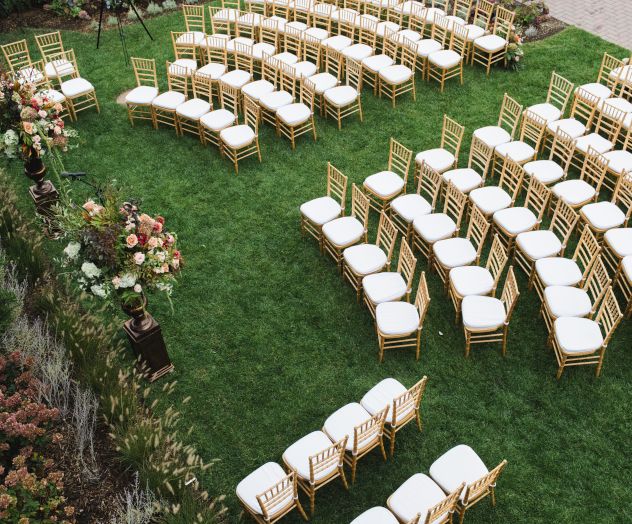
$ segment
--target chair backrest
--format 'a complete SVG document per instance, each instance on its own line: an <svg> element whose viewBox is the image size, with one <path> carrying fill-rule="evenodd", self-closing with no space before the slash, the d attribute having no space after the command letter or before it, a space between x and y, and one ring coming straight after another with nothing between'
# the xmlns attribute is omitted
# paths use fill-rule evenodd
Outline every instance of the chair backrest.
<svg viewBox="0 0 632 524"><path fill-rule="evenodd" d="M284 19L289 21L290 7L290 2L272 1L267 4L268 9L270 15L280 17Z"/></svg>
<svg viewBox="0 0 632 524"><path fill-rule="evenodd" d="M267 19L261 24L260 33L260 42L265 43L272 45L276 49L278 48L279 36L279 22L275 19Z"/></svg>
<svg viewBox="0 0 632 524"><path fill-rule="evenodd" d="M418 329L421 330L423 326L424 320L427 313L430 301L430 297L426 279L425 272L422 272L418 285L417 292L415 298L415 305L418 311L419 315L419 324Z"/></svg>
<svg viewBox="0 0 632 524"><path fill-rule="evenodd" d="M550 81L546 101L559 109L563 116L571 96L573 90L574 84L554 71L553 70Z"/></svg>
<svg viewBox="0 0 632 524"><path fill-rule="evenodd" d="M342 467L346 444L349 437L344 437L343 439L316 454L309 457L310 482L311 486L322 482L338 474L338 468ZM330 470L332 470L328 473L324 473Z"/></svg>
<svg viewBox="0 0 632 524"><path fill-rule="evenodd" d="M602 250L597 238L587 223L583 229L573 255L572 260L574 260L580 269L584 277L585 277Z"/></svg>
<svg viewBox="0 0 632 524"><path fill-rule="evenodd" d="M68 49L55 56L55 59L52 63L55 71L59 77L64 76L71 76L73 78L81 77L80 76L78 65L76 59L75 53L73 49ZM63 64L64 60L72 64L73 72L69 75L68 72L68 66Z"/></svg>
<svg viewBox="0 0 632 524"><path fill-rule="evenodd" d="M541 182L535 177L532 176L529 181L527 192L524 204L524 207L531 210L537 218L538 224L540 224L542 220L550 199L551 191L546 185Z"/></svg>
<svg viewBox="0 0 632 524"><path fill-rule="evenodd" d="M185 4L181 4L185 22L186 31L206 33L204 5Z"/></svg>
<svg viewBox="0 0 632 524"><path fill-rule="evenodd" d="M479 208L475 206L472 206L470 220L465 238L469 239L476 251L476 265L478 263L485 240L491 224L487 220L485 216Z"/></svg>
<svg viewBox="0 0 632 524"><path fill-rule="evenodd" d="M610 161L591 146L589 146L588 151L585 157L580 174L580 178L595 188L595 201L599 194L605 177L609 162Z"/></svg>
<svg viewBox="0 0 632 524"><path fill-rule="evenodd" d="M469 30L465 25L454 24L452 31L449 48L460 55L462 57L464 57L467 51L468 47L468 40Z"/></svg>
<svg viewBox="0 0 632 524"><path fill-rule="evenodd" d="M342 65L344 62L342 53L330 47L324 47L324 67L325 71L331 74L339 80L343 79L342 78Z"/></svg>
<svg viewBox="0 0 632 524"><path fill-rule="evenodd" d="M400 246L399 260L398 262L397 271L406 283L407 294L411 292L415 269L416 269L417 260L410 246L404 237L402 239Z"/></svg>
<svg viewBox="0 0 632 524"><path fill-rule="evenodd" d="M601 299L610 286L612 282L607 269L600 255L598 256L590 269L582 288L587 294L591 301L593 311L597 309Z"/></svg>
<svg viewBox="0 0 632 524"><path fill-rule="evenodd" d="M145 86L158 87L155 59L151 59L132 57L131 60L134 71L137 86Z"/></svg>
<svg viewBox="0 0 632 524"><path fill-rule="evenodd" d="M488 258L485 266L492 276L494 282L492 291L492 295L494 294L501 275L508 260L508 254L497 234L494 237Z"/></svg>
<svg viewBox="0 0 632 524"><path fill-rule="evenodd" d="M369 199L356 184L352 184L352 202L351 215L360 221L363 224L365 231L368 224L370 205Z"/></svg>
<svg viewBox="0 0 632 524"><path fill-rule="evenodd" d="M166 64L168 87L169 91L181 92L187 96L189 84L189 72L186 67L167 61Z"/></svg>
<svg viewBox="0 0 632 524"><path fill-rule="evenodd" d="M452 181L449 181L446 191L443 213L448 215L455 222L457 231L459 231L468 199L467 195L462 192L454 185Z"/></svg>
<svg viewBox="0 0 632 524"><path fill-rule="evenodd" d="M225 83L220 80L219 85L220 98L222 107L237 116L239 111L240 97L240 90L237 88ZM248 97L244 97L244 108L245 106L245 102L248 101Z"/></svg>
<svg viewBox="0 0 632 524"><path fill-rule="evenodd" d="M354 427L354 440L352 454L356 455L360 452L378 442L382 435L385 421L389 408L386 407L375 414L368 420Z"/></svg>
<svg viewBox="0 0 632 524"><path fill-rule="evenodd" d="M629 219L632 214L632 171L628 172L624 171L620 177L614 192L613 195L612 202L622 208L626 216L626 219L623 226L627 226Z"/></svg>
<svg viewBox="0 0 632 524"><path fill-rule="evenodd" d="M412 151L404 146L393 138L391 136L389 143L389 149L388 170L400 175L404 181L404 185L406 185L412 159Z"/></svg>
<svg viewBox="0 0 632 524"><path fill-rule="evenodd" d="M562 244L562 253L564 251L570 237L579 219L579 215L575 212L571 206L565 203L563 199L558 199L551 222L548 229L553 232L558 238Z"/></svg>
<svg viewBox="0 0 632 524"><path fill-rule="evenodd" d="M2 50L5 60L10 70L15 72L24 67L28 66L32 63L26 39L25 39L0 46Z"/></svg>
<svg viewBox="0 0 632 524"><path fill-rule="evenodd" d="M328 161L327 170L327 196L336 199L340 205L343 216L345 211L347 186L348 182L348 177L343 174Z"/></svg>
<svg viewBox="0 0 632 524"><path fill-rule="evenodd" d="M609 287L594 318L595 322L599 324L603 330L604 340L602 348L605 349L614 331L623 317L616 297L612 287Z"/></svg>
<svg viewBox="0 0 632 524"><path fill-rule="evenodd" d="M260 117L260 113L261 109L257 102L245 96L243 103L244 103L244 123L254 130L255 134L258 134L258 130Z"/></svg>
<svg viewBox="0 0 632 524"><path fill-rule="evenodd" d="M209 5L208 8L211 24L212 33L217 34L217 33L231 35L231 25L229 20L227 16L221 16L223 17L216 16L224 9L220 6L214 5Z"/></svg>
<svg viewBox="0 0 632 524"><path fill-rule="evenodd" d="M403 65L409 68L414 73L416 65L417 58L416 47L415 43L410 39L406 37L402 37L398 47L399 47L399 62ZM411 78L411 81L414 82L414 74Z"/></svg>
<svg viewBox="0 0 632 524"><path fill-rule="evenodd" d="M391 408L392 410L392 425L396 426L403 420L407 420L414 413L419 410L420 405L427 383L427 376L423 376L422 379L405 392L394 398ZM423 271L420 284L425 283L425 274ZM424 286L424 293L427 293L427 286ZM428 296L427 303L430 300ZM419 289L417 293L419 296Z"/></svg>
<svg viewBox="0 0 632 524"><path fill-rule="evenodd" d="M417 193L423 196L431 206L434 211L441 188L442 179L441 175L428 164L425 161L420 168L419 179L417 190Z"/></svg>
<svg viewBox="0 0 632 524"><path fill-rule="evenodd" d="M35 35L35 40L42 57L45 61L49 61L55 58L56 56L64 51L64 47L60 31L56 31L44 34Z"/></svg>
<svg viewBox="0 0 632 524"><path fill-rule="evenodd" d="M521 188L524 177L524 170L522 166L511 159L512 158L506 157L503 163L502 171L499 183L499 187L505 190L511 198L511 205L513 205Z"/></svg>
<svg viewBox="0 0 632 524"><path fill-rule="evenodd" d="M183 32L177 32L171 31L171 36L174 55L176 60L179 59L191 59L195 60L197 56L195 41L193 33Z"/></svg>
<svg viewBox="0 0 632 524"><path fill-rule="evenodd" d="M520 141L524 142L532 146L536 152L539 151L546 129L547 122L540 116L528 110L526 110L523 115L520 136Z"/></svg>
<svg viewBox="0 0 632 524"><path fill-rule="evenodd" d="M379 222L376 241L376 245L384 251L387 257L387 267L390 263L394 249L398 231L395 225L383 210L382 211Z"/></svg>
<svg viewBox="0 0 632 524"><path fill-rule="evenodd" d="M207 63L227 64L227 58L226 39L220 38L212 35L206 36L206 53L207 57L206 59Z"/></svg>
<svg viewBox="0 0 632 524"><path fill-rule="evenodd" d="M601 106L601 110L597 113L597 117L594 131L603 137L615 143L623 124L624 119L629 115L606 100Z"/></svg>
<svg viewBox="0 0 632 524"><path fill-rule="evenodd" d="M475 170L478 174L482 176L484 182L490 166L490 164L493 158L494 148L488 145L483 141L474 135L473 134L470 149L468 163L468 167Z"/></svg>
<svg viewBox="0 0 632 524"><path fill-rule="evenodd" d="M290 26L285 26L284 33L284 51L296 55L297 57L301 56L302 40L303 30Z"/></svg>
<svg viewBox="0 0 632 524"><path fill-rule="evenodd" d="M321 48L320 41L316 38L308 34L303 34L302 52L301 56L302 60L311 62L316 65L317 69L321 69Z"/></svg>
<svg viewBox="0 0 632 524"><path fill-rule="evenodd" d="M211 75L195 71L192 76L192 89L194 98L200 99L204 99L210 103L212 108L213 83Z"/></svg>
<svg viewBox="0 0 632 524"><path fill-rule="evenodd" d="M296 89L298 80L296 77L294 67L284 62L280 62L279 65L280 69L279 78L279 89L286 91L294 97L296 96Z"/></svg>
<svg viewBox="0 0 632 524"><path fill-rule="evenodd" d="M360 62L347 58L345 62L346 62L346 83L357 91L359 97L362 90L363 75L362 74L362 67Z"/></svg>
<svg viewBox="0 0 632 524"><path fill-rule="evenodd" d="M464 505L470 504L488 493L495 486L500 475L507 464L507 460L503 460L501 463L488 473L465 487L465 492L462 500Z"/></svg>
<svg viewBox="0 0 632 524"><path fill-rule="evenodd" d="M505 92L502 104L497 125L504 128L511 136L513 138L524 107L506 93Z"/></svg>
<svg viewBox="0 0 632 524"><path fill-rule="evenodd" d="M470 14L473 2L473 0L454 0L452 8L452 15L460 18L469 22Z"/></svg>
<svg viewBox="0 0 632 524"><path fill-rule="evenodd" d="M252 49L252 45L242 42L235 42L235 51L234 56L236 69L250 73L252 75L254 66Z"/></svg>
<svg viewBox="0 0 632 524"><path fill-rule="evenodd" d="M240 6L240 1L238 0L221 0L221 4L223 9L228 9L239 10Z"/></svg>
<svg viewBox="0 0 632 524"><path fill-rule="evenodd" d="M303 22L308 25L309 16L309 12L311 8L314 3L312 0L295 0L292 2L293 6L293 17L295 21Z"/></svg>
<svg viewBox="0 0 632 524"><path fill-rule="evenodd" d="M427 9L421 5L412 3L410 16L408 18L408 28L422 35L426 34L426 27L428 23L426 16ZM403 13L399 13L399 20L397 19L391 20L401 26Z"/></svg>
<svg viewBox="0 0 632 524"><path fill-rule="evenodd" d="M252 39L258 42L262 40L260 36L261 30L260 25L256 24L252 18L243 18L239 17L235 25L235 31L237 37L248 38ZM251 15L249 11L245 16ZM251 6L254 4L248 4Z"/></svg>
<svg viewBox="0 0 632 524"><path fill-rule="evenodd" d="M549 159L555 161L563 170L565 174L567 173L574 153L576 140L560 128L558 128L555 133L552 144Z"/></svg>
<svg viewBox="0 0 632 524"><path fill-rule="evenodd" d="M496 10L496 15L493 33L508 41L509 36L513 30L514 26L513 25L515 17L515 12L497 5Z"/></svg>
<svg viewBox="0 0 632 524"><path fill-rule="evenodd" d="M447 47L448 43L449 43L450 33L448 29L450 25L449 21L446 16L442 15L435 11L434 16L431 38L440 43L442 47Z"/></svg>
<svg viewBox="0 0 632 524"><path fill-rule="evenodd" d="M271 55L265 52L262 54L261 67L261 76L263 80L266 80L276 86L278 81L279 73L279 61Z"/></svg>
<svg viewBox="0 0 632 524"><path fill-rule="evenodd" d="M570 116L583 123L584 123L588 129L592 124L593 119L600 100L598 97L580 87L576 90L571 108Z"/></svg>
<svg viewBox="0 0 632 524"><path fill-rule="evenodd" d="M597 82L612 88L616 80L616 75L611 75L614 69L621 68L625 65L623 61L613 56L606 52L603 56L599 71L598 73Z"/></svg>
<svg viewBox="0 0 632 524"><path fill-rule="evenodd" d="M289 509L294 507L298 498L297 481L296 473L292 471L274 485L262 493L256 496L256 498L260 506L262 514L266 522L270 522L272 518L286 513Z"/></svg>
<svg viewBox="0 0 632 524"><path fill-rule="evenodd" d="M453 492L449 494L441 501L432 507L428 509L424 523L425 524L430 524L444 518L446 513L450 514L454 512L461 493L464 489L465 483L460 484Z"/></svg>
<svg viewBox="0 0 632 524"><path fill-rule="evenodd" d="M385 33L383 41L383 53L391 58L396 61L397 61L399 49L399 45L395 31L387 30Z"/></svg>
<svg viewBox="0 0 632 524"><path fill-rule="evenodd" d="M343 8L338 13L338 33L349 38L354 41L357 27L357 23L358 13L351 9Z"/></svg>
<svg viewBox="0 0 632 524"><path fill-rule="evenodd" d="M331 31L331 17L334 11L335 6L332 4L324 4L319 4L319 8L317 10L314 6L310 9L309 16L308 25L314 27L322 28L329 32Z"/></svg>
<svg viewBox="0 0 632 524"><path fill-rule="evenodd" d="M375 48L376 42L377 28L378 22L370 18L360 17L360 25L359 30L357 36L357 42L363 44L367 45L372 48Z"/></svg>
<svg viewBox="0 0 632 524"><path fill-rule="evenodd" d="M514 311L517 300L520 294L518 287L517 282L513 268L513 266L510 266L506 277L501 296L501 301L505 308L506 313L505 324L508 324Z"/></svg>
<svg viewBox="0 0 632 524"><path fill-rule="evenodd" d="M465 128L454 120L444 114L440 147L452 153L456 159L458 157Z"/></svg>
<svg viewBox="0 0 632 524"><path fill-rule="evenodd" d="M488 0L479 0L477 1L473 20L473 24L486 30L490 29L489 28L493 13L494 8L494 4Z"/></svg>

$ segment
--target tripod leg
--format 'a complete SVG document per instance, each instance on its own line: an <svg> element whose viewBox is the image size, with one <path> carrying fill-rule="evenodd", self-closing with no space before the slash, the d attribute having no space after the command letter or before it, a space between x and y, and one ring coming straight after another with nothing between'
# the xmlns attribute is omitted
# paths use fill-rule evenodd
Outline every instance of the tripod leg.
<svg viewBox="0 0 632 524"><path fill-rule="evenodd" d="M150 38L153 41L153 37L146 26L142 18L135 7L134 0L129 0L128 2L145 31Z"/></svg>
<svg viewBox="0 0 632 524"><path fill-rule="evenodd" d="M100 39L102 28L102 21L105 5L105 0L101 0L100 10L99 19L99 24L97 38L97 50L99 47L100 43Z"/></svg>

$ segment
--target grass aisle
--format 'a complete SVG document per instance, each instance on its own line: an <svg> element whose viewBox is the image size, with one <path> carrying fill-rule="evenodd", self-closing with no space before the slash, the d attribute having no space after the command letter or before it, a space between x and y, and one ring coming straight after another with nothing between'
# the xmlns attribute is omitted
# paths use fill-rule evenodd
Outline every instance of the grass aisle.
<svg viewBox="0 0 632 524"><path fill-rule="evenodd" d="M369 507L384 504L388 496L414 472L426 472L434 459L457 443L469 443L491 468L505 458L510 462L499 483L496 510L486 501L467 515L468 522L621 522L630 520L629 472L622 452L629 449L632 420L630 404L632 322L622 324L609 348L601 380L595 380L592 369L569 369L558 383L553 352L545 348L546 335L535 293L527 291L520 271L521 294L511 327L507 358L502 359L498 350L476 350L469 360L463 359L463 331L454 323L452 307L435 274L429 276L432 301L423 334L422 356L418 363L410 353L387 354L385 364L378 365L376 339L368 313L356 303L354 294L312 242L301 238L298 228L298 204L323 193L328 159L356 183L386 166L389 136L417 151L438 146L444 112L467 127L460 164L465 165L472 130L495 122L505 91L526 105L544 100L552 69L579 84L594 79L604 50L625 57L626 52L578 29L569 29L547 40L526 46L526 67L520 74L496 70L488 80L479 69L467 68L463 87L451 81L442 96L435 85L418 84L417 104L405 99L395 109L364 91L365 124L350 120L339 133L332 122L318 119L318 143L303 136L293 154L286 140L276 139L268 126L262 132L263 164L244 161L238 178L213 148L204 148L191 137L177 138L172 131L128 126L124 107L116 105L115 97L134 83L132 69L125 67L116 31L107 31L101 51L95 51L95 35L64 33L65 44L75 49L82 74L96 85L103 114L82 113L78 125L84 143L65 160L68 170L84 170L101 183L116 179L129 196L142 197L145 208L164 215L170 228L178 232L187 266L174 295L176 313L171 316L167 302L150 301L150 309L161 323L175 367L179 397L193 396L192 402L181 407L186 425L194 427L191 439L205 458L222 460L202 481L211 493L226 493L234 522L240 510L233 492L238 481L263 462L279 459L284 449L303 435L321 427L326 417L344 404L357 400L380 379L391 375L410 386L424 374L430 379L422 406L425 428L421 435L412 425L399 433L395 459L384 463L376 452L359 462L357 482L347 494L337 482L317 493L315 523L344 524ZM170 31L184 26L178 13L148 21L156 40L150 43L138 24L125 29L131 56L156 57L162 81L165 60L171 57ZM0 35L0 43L27 37L34 52L33 31ZM27 182L15 163L10 169L25 198ZM294 514L287 524L301 520Z"/></svg>

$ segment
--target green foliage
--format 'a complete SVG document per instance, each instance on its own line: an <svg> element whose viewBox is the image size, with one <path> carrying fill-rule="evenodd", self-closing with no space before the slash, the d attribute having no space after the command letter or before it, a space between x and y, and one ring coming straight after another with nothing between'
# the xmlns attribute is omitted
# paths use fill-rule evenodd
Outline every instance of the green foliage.
<svg viewBox="0 0 632 524"><path fill-rule="evenodd" d="M174 10L178 8L178 6L175 0L165 0L162 4L162 9L166 11Z"/></svg>
<svg viewBox="0 0 632 524"><path fill-rule="evenodd" d="M44 4L44 0L2 0L0 3L0 16L7 16L13 13L18 13L30 9L34 7L38 7Z"/></svg>
<svg viewBox="0 0 632 524"><path fill-rule="evenodd" d="M59 15L68 17L73 18L78 18L83 9L84 4L84 0L53 0L50 5L52 11Z"/></svg>
<svg viewBox="0 0 632 524"><path fill-rule="evenodd" d="M162 13L163 9L161 6L156 3L150 1L146 8L146 10L147 14L151 16L156 15Z"/></svg>

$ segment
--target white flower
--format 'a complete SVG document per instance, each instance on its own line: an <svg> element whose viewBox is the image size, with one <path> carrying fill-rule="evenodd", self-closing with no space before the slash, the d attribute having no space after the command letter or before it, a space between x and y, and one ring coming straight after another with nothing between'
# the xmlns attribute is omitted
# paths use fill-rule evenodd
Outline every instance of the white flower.
<svg viewBox="0 0 632 524"><path fill-rule="evenodd" d="M126 274L121 275L120 279L119 288L128 288L133 287L136 283L136 278L133 274L129 273L124 273Z"/></svg>
<svg viewBox="0 0 632 524"><path fill-rule="evenodd" d="M133 290L137 293L141 293L142 290L142 286L139 284L135 284Z"/></svg>
<svg viewBox="0 0 632 524"><path fill-rule="evenodd" d="M104 289L103 285L92 285L90 288L91 292L96 296L103 298L105 298L107 294L105 289Z"/></svg>
<svg viewBox="0 0 632 524"><path fill-rule="evenodd" d="M94 264L90 262L84 262L81 267L81 271L88 277L91 278L95 278L101 275L101 270Z"/></svg>
<svg viewBox="0 0 632 524"><path fill-rule="evenodd" d="M77 256L79 252L81 246L80 243L76 242L70 242L67 246L63 251L67 258L71 259L75 259Z"/></svg>

